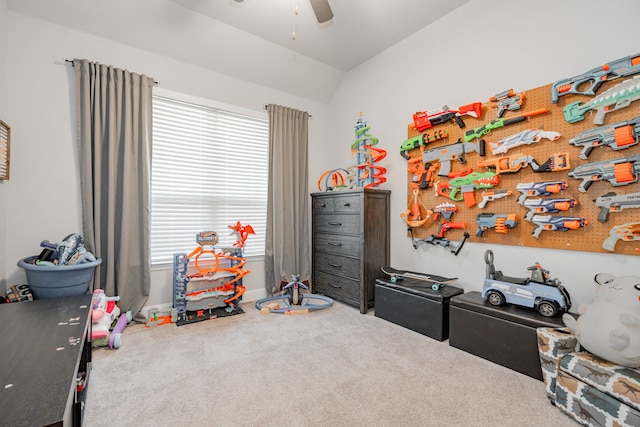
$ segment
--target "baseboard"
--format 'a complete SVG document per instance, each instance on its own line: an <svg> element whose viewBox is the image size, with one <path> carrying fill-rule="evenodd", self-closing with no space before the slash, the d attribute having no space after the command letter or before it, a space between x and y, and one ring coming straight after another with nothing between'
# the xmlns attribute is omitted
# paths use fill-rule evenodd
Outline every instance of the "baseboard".
<svg viewBox="0 0 640 427"><path fill-rule="evenodd" d="M266 297L267 295L265 289L259 289L255 290L248 290L243 294L241 303L253 302ZM150 310L162 313L163 312L170 312L173 305L172 303L165 303L149 306L144 306L141 310L142 314L149 318L148 314Z"/></svg>

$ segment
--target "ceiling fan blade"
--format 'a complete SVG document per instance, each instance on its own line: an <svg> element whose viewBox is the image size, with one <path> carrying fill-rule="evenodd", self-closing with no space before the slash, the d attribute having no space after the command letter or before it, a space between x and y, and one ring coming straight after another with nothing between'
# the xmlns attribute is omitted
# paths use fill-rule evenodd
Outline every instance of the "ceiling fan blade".
<svg viewBox="0 0 640 427"><path fill-rule="evenodd" d="M310 0L311 5L314 12L316 16L318 23L323 23L328 21L333 18L333 13L329 4L328 0Z"/></svg>

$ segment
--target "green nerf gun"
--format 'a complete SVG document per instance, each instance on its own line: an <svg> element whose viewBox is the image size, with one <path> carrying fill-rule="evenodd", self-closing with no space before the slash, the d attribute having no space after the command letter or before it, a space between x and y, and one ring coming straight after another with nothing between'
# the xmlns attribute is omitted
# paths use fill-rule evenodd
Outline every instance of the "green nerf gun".
<svg viewBox="0 0 640 427"><path fill-rule="evenodd" d="M448 196L451 200L456 201L464 200L467 207L471 208L476 204L475 197L475 190L480 189L492 188L500 183L500 177L495 172L472 172L470 174L452 179L448 182L437 182L435 185L435 191L437 195Z"/></svg>
<svg viewBox="0 0 640 427"><path fill-rule="evenodd" d="M575 123L584 119L585 113L591 110L596 110L593 123L597 125L604 124L605 115L609 113L629 106L633 101L640 100L640 76L636 76L613 87L582 105L579 100L565 106L563 110L565 120L570 123Z"/></svg>
<svg viewBox="0 0 640 427"><path fill-rule="evenodd" d="M421 147L425 147L429 143L441 139L448 137L448 132L445 130L440 130L430 134L421 134L415 137L405 140L401 146L400 150L401 156L407 160L411 159L408 152L416 148Z"/></svg>
<svg viewBox="0 0 640 427"><path fill-rule="evenodd" d="M491 132L491 130L497 129L505 126L521 122L531 117L549 112L548 108L542 108L537 110L536 110L506 119L500 118L492 121L480 127L468 131L464 133L464 141L469 142L475 139L479 139L483 136Z"/></svg>

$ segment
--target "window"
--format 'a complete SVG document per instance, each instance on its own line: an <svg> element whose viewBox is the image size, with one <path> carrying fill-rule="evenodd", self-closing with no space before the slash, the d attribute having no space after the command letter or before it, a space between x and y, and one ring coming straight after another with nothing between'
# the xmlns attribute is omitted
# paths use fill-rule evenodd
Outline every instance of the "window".
<svg viewBox="0 0 640 427"><path fill-rule="evenodd" d="M219 247L230 247L236 240L236 235L227 227L239 221L244 225L251 225L256 234L248 237L244 251L244 257L264 256L267 198L269 124L267 114L234 112L218 108L208 101L190 99L180 96L163 96L164 92L153 96L153 125L151 207L151 265L168 264L173 263L173 253L190 252L196 247L196 232L216 230L220 240Z"/></svg>

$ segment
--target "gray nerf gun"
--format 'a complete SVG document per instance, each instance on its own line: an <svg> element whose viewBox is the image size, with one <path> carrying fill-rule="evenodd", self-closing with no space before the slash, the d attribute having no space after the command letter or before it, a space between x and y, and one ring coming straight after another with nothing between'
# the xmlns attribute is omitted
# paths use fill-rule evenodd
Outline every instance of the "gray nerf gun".
<svg viewBox="0 0 640 427"><path fill-rule="evenodd" d="M621 195L618 195L614 192L608 192L594 200L596 206L601 209L597 218L599 222L606 222L608 219L609 212L619 212L627 208L640 208L640 192Z"/></svg>
<svg viewBox="0 0 640 427"><path fill-rule="evenodd" d="M602 246L606 251L614 252L616 243L620 240L627 241L636 241L640 240L640 222L629 222L613 227L610 231L609 237L604 241Z"/></svg>
<svg viewBox="0 0 640 427"><path fill-rule="evenodd" d="M640 115L627 121L623 121L604 126L593 128L578 134L569 140L569 144L575 146L582 147L579 157L586 160L594 147L608 146L615 151L625 149L638 144L640 139Z"/></svg>
<svg viewBox="0 0 640 427"><path fill-rule="evenodd" d="M595 93L604 82L631 75L640 72L640 54L625 57L615 60L594 68L582 74L569 78L562 79L552 84L551 89L551 97L553 103L557 103L560 96L571 94L575 94L595 96ZM590 82L590 86L585 86Z"/></svg>

